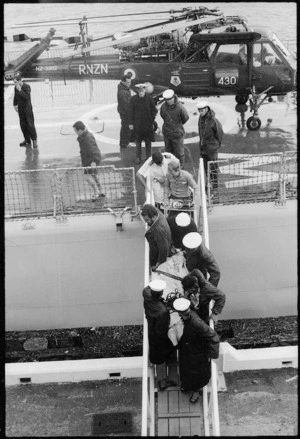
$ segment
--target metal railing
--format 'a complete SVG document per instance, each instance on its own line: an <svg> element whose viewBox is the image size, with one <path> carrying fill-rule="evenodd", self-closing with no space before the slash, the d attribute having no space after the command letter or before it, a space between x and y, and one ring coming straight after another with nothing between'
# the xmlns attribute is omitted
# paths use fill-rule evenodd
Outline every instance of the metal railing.
<svg viewBox="0 0 300 439"><path fill-rule="evenodd" d="M144 312L143 323L143 366L142 389L142 413L141 432L141 436L155 436L155 410L154 387L154 382L155 378L154 371L154 367L150 365L149 358L148 325L146 317ZM149 244L145 237L145 251L144 286L145 287L149 285L150 279ZM146 204L154 204L152 185L151 180L148 175L146 182ZM146 223L145 228L146 232L148 227Z"/></svg>
<svg viewBox="0 0 300 439"><path fill-rule="evenodd" d="M95 168L86 168L78 167L70 168L44 169L21 171L13 171L5 172L4 188L5 192L5 220L21 220L40 217L46 218L61 217L76 215L108 213L108 208L117 210L127 208L137 213L137 195L134 168L116 168L112 166L100 166ZM93 190L84 177L84 170L96 170L100 183L101 192L105 194L104 198L93 199Z"/></svg>
<svg viewBox="0 0 300 439"><path fill-rule="evenodd" d="M150 365L149 360L148 329L147 321L144 313L143 338L143 371L142 394L142 425L141 436L155 435L155 415L154 386L154 367ZM212 359L211 364L211 381L210 379L211 388L210 397L208 397L207 385L203 389L203 412L205 436L220 436L219 413L218 406L217 383L217 368L216 364ZM195 202L194 211L194 219L198 229L202 227L202 234L205 245L209 248L209 240L207 212L203 158L199 160L198 186L200 189L199 206ZM145 286L149 284L151 277L149 262L149 245L145 238L145 263L144 282ZM148 176L146 180L146 202L154 205L152 188L151 183L151 178ZM214 330L214 323L210 319L210 327ZM210 304L210 313L212 308L212 304Z"/></svg>
<svg viewBox="0 0 300 439"><path fill-rule="evenodd" d="M293 199L297 198L297 151L288 151L281 153L276 153L252 155L234 156L229 159L208 162L208 181L211 183L207 185L208 203L209 208L217 204L235 204L265 202L274 202L283 206L287 199ZM218 168L216 172L216 164Z"/></svg>
<svg viewBox="0 0 300 439"><path fill-rule="evenodd" d="M220 436L219 410L218 405L217 382L217 367L215 361L211 359L211 377L210 381L211 387L210 396L208 397L207 385L203 389L203 404L204 428L205 436L210 436L212 431L212 436ZM205 186L205 172L202 158L201 157L199 162L198 185L200 188L201 211L202 235L205 246L209 249L209 229L208 227L207 208ZM214 329L214 324L211 318L209 324L212 329ZM212 304L210 301L209 308L209 315L212 309Z"/></svg>

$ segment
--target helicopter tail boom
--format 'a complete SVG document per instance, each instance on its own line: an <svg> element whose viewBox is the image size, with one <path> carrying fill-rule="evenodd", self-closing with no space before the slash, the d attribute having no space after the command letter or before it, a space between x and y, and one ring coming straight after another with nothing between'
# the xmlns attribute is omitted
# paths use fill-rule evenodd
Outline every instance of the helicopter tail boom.
<svg viewBox="0 0 300 439"><path fill-rule="evenodd" d="M51 28L49 32L45 38L41 40L41 41L19 57L13 61L9 63L5 71L5 80L9 80L13 79L15 72L19 72L23 73L34 61L38 59L38 58L49 46L50 42L53 37L55 33L55 29Z"/></svg>

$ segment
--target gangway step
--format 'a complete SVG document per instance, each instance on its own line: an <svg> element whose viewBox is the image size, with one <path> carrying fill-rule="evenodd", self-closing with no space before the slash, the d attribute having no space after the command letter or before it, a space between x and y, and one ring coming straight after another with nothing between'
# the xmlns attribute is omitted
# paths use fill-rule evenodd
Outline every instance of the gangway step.
<svg viewBox="0 0 300 439"><path fill-rule="evenodd" d="M204 436L203 408L202 403L202 395L196 403L191 403L189 400L190 396L190 392L185 393L174 388L170 388L165 391L158 392L157 413L158 436L194 436L192 435Z"/></svg>

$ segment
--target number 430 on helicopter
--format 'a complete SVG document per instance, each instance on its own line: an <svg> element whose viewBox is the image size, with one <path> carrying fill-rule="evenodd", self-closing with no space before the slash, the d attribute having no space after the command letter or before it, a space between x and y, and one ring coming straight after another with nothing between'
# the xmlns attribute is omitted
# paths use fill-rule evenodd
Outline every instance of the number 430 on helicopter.
<svg viewBox="0 0 300 439"><path fill-rule="evenodd" d="M267 28L253 28L248 25L246 18L239 16L225 16L216 9L201 7L168 11L170 18L165 21L99 38L91 41L88 37L87 26L94 21L85 17L79 21L81 39L81 43L67 53L59 57L40 59L38 50L27 57L23 53L21 67L24 78L71 79L119 79L124 75L130 76L133 86L139 82L147 83L147 91L159 102L164 90L171 87L178 96L192 98L214 96L234 95L237 103L236 110L243 113L248 110L247 101L253 115L247 119L247 127L251 130L258 130L262 124L257 113L262 104L272 101L272 96L282 96L296 89L296 60L273 31ZM19 58L6 67L5 79L11 79L15 71L20 69L20 63ZM47 36L50 41L54 31L52 28ZM109 48L114 49L114 53L102 53ZM33 23L22 25L30 27ZM60 24L65 20L60 20L56 23ZM50 21L43 24L49 25Z"/></svg>

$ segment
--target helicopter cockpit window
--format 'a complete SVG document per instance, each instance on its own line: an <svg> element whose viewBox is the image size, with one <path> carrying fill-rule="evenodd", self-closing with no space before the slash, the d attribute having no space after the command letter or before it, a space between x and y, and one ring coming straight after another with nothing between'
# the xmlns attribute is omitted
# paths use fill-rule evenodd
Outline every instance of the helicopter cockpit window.
<svg viewBox="0 0 300 439"><path fill-rule="evenodd" d="M282 61L269 43L265 43L263 44L254 44L253 57L253 66L256 67L271 65L278 65L283 64L283 61Z"/></svg>
<svg viewBox="0 0 300 439"><path fill-rule="evenodd" d="M246 65L247 63L247 46L244 44L222 44L224 45L220 45L217 51L216 58L216 63L230 63L240 65Z"/></svg>
<svg viewBox="0 0 300 439"><path fill-rule="evenodd" d="M184 62L192 63L197 62L208 62L213 51L214 50L215 44L204 44L194 40L190 41L187 48L184 52L184 59L183 57Z"/></svg>
<svg viewBox="0 0 300 439"><path fill-rule="evenodd" d="M282 53L287 57L292 57L292 54L290 52L280 40L275 33L273 33L272 40L273 42Z"/></svg>

